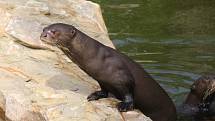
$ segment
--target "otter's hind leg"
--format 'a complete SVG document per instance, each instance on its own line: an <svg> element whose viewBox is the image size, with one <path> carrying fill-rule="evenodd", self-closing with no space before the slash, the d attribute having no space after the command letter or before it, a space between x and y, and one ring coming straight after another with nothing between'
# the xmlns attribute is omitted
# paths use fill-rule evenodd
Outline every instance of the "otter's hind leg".
<svg viewBox="0 0 215 121"><path fill-rule="evenodd" d="M121 102L117 104L117 109L121 112L125 112L131 110L133 110L134 106L133 99L132 95L128 94L124 96L124 100Z"/></svg>
<svg viewBox="0 0 215 121"><path fill-rule="evenodd" d="M117 107L120 112L125 112L131 110L133 110L134 106L133 96L134 84L134 80L132 76L129 72L126 71L128 70L123 70L119 71L119 72L115 74L115 79L114 83L115 82L114 86L116 90L116 95L119 95L121 100L123 101L119 103L118 102Z"/></svg>

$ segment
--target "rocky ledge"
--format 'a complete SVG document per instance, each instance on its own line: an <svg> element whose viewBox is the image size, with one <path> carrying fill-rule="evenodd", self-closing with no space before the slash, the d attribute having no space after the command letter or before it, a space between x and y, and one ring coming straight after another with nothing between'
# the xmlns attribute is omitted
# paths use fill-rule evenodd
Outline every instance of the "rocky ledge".
<svg viewBox="0 0 215 121"><path fill-rule="evenodd" d="M152 121L147 117L137 111L132 111L124 113L119 113L115 107L118 100L113 98L103 99L96 101L88 102L86 99L87 95L96 90L100 90L98 84L65 56L61 51L53 47L45 45L40 41L39 37L43 27L56 22L66 23L71 24L95 39L110 47L114 47L108 36L107 30L102 17L100 7L96 4L89 1L81 0L0 0L0 14L1 18L0 23L0 101L0 120L5 121L121 121Z"/></svg>

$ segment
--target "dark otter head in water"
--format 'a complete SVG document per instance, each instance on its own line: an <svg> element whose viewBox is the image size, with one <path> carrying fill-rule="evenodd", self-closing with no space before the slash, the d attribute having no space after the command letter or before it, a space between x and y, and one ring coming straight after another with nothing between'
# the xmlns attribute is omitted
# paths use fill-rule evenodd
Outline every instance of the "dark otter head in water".
<svg viewBox="0 0 215 121"><path fill-rule="evenodd" d="M41 40L46 43L51 45L55 45L54 46L59 44L66 43L70 41L71 41L71 39L75 36L76 30L72 25L69 25L61 23L57 23L50 25L44 28L42 33L40 37Z"/></svg>
<svg viewBox="0 0 215 121"><path fill-rule="evenodd" d="M194 104L194 105L202 102L206 100L206 98L212 94L213 92L214 94L215 88L215 76L209 75L211 76L203 76L198 79L192 84L190 93L189 94L185 102L187 104Z"/></svg>
<svg viewBox="0 0 215 121"><path fill-rule="evenodd" d="M196 80L191 87L191 90L186 99L183 106L182 113L186 115L192 115L196 118L200 118L198 119L205 118L213 118L214 120L215 112L215 76L213 75L209 75L207 76L203 76Z"/></svg>

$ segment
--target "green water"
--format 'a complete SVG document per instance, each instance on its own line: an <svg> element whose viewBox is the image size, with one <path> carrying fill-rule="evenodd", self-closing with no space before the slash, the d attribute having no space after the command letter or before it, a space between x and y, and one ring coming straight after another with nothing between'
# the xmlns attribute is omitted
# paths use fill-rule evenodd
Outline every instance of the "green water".
<svg viewBox="0 0 215 121"><path fill-rule="evenodd" d="M172 98L176 105L180 105L189 91L189 88L195 79L204 74L215 73L215 0L93 0L101 5L103 14L110 36L117 48L117 49L126 54L141 64L162 86Z"/></svg>

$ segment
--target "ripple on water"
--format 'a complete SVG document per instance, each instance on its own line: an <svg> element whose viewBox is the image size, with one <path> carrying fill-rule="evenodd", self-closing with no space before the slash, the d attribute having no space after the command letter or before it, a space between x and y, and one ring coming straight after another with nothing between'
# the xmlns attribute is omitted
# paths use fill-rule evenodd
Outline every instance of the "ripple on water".
<svg viewBox="0 0 215 121"><path fill-rule="evenodd" d="M189 91L190 86L194 80L201 76L202 74L210 72L214 69L215 65L215 47L214 49L215 44L210 41L195 40L181 39L161 39L153 40L141 38L127 38L123 40L121 39L115 39L113 42L121 52L127 55L143 66L146 70L148 72L153 76L168 93L172 98L176 104L181 104L183 101L185 96Z"/></svg>

